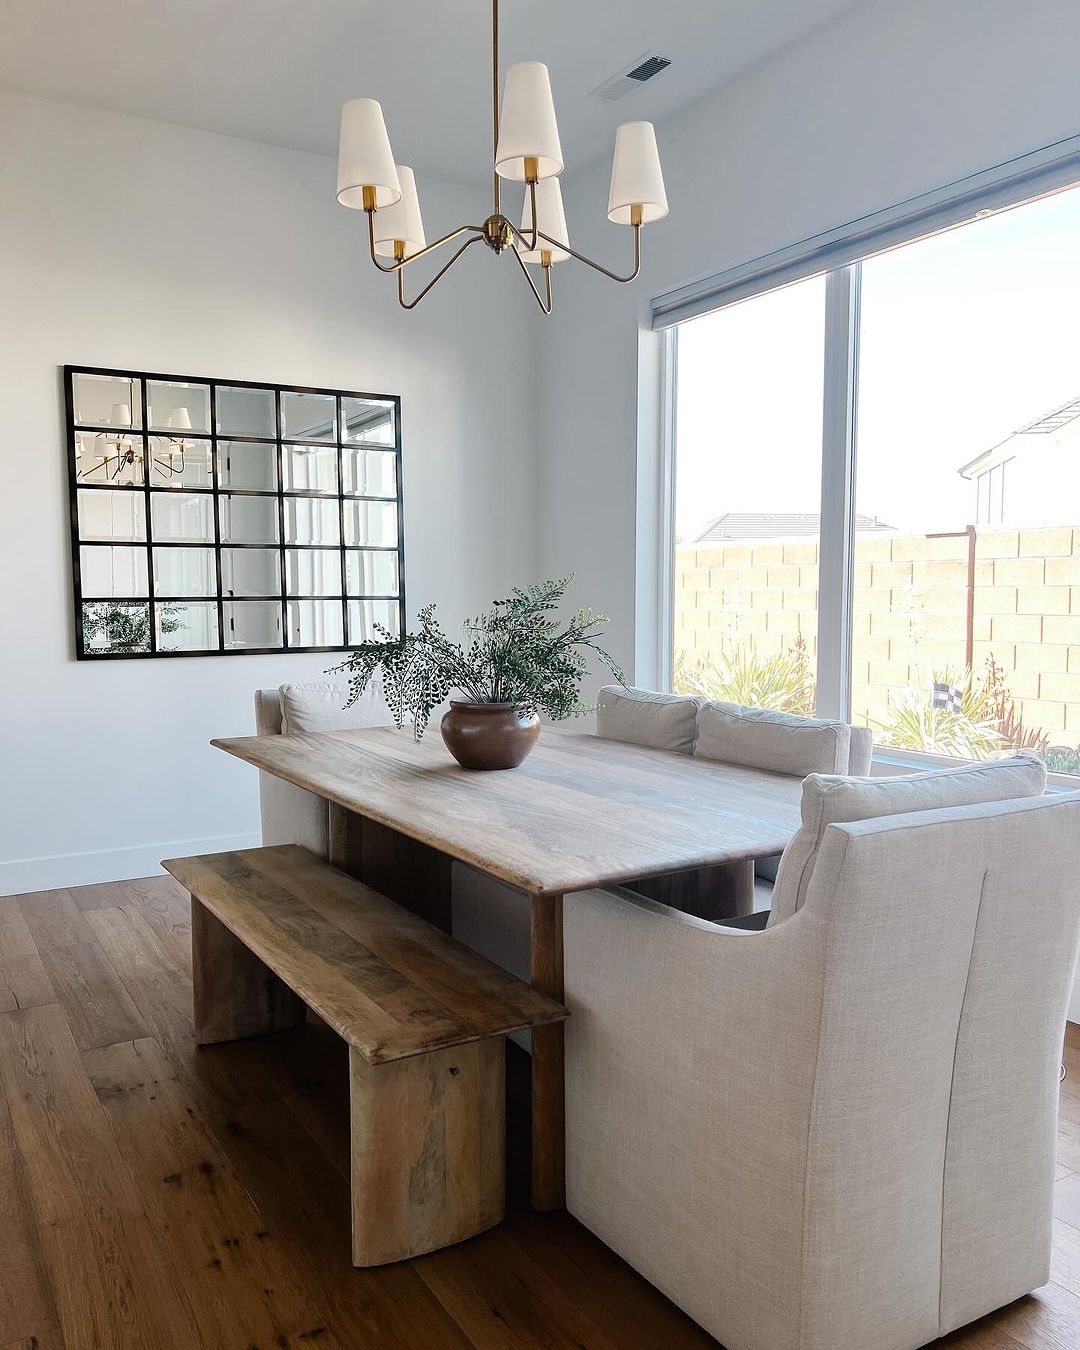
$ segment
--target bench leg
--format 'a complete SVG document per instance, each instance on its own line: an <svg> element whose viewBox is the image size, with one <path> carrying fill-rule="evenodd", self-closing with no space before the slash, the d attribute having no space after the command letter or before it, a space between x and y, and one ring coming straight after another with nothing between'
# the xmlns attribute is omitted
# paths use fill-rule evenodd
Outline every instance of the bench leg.
<svg viewBox="0 0 1080 1350"><path fill-rule="evenodd" d="M505 1210L505 1037L500 1036L372 1067L354 1049L350 1049L351 1113L352 1256L354 1266L369 1267L406 1259L461 1241L499 1223Z"/></svg>
<svg viewBox="0 0 1080 1350"><path fill-rule="evenodd" d="M204 1045L245 1038L302 1024L306 1014L305 1004L217 919L196 897L191 896L192 921L191 926L195 1038L197 1044Z"/></svg>

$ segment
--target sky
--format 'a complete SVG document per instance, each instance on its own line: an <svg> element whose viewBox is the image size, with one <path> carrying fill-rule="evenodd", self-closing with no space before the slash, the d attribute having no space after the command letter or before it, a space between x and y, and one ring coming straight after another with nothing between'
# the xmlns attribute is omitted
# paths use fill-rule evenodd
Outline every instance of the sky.
<svg viewBox="0 0 1080 1350"><path fill-rule="evenodd" d="M958 476L957 468L1028 423L1080 394L1080 188L1074 188L869 259L863 263L858 423L857 511L903 530L957 529L974 520L974 485ZM825 280L819 276L683 324L678 337L676 535L691 540L710 519L726 511L819 512ZM1076 519L1077 502L1060 503L1062 522Z"/></svg>

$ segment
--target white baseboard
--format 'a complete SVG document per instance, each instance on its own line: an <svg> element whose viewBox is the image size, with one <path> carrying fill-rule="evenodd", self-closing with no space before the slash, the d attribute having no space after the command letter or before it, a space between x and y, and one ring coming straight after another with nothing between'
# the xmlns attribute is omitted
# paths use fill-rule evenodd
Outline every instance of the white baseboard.
<svg viewBox="0 0 1080 1350"><path fill-rule="evenodd" d="M22 859L0 862L0 896L144 877L161 873L160 860L169 858L255 847L261 843L259 833L179 840L140 845L128 848Z"/></svg>

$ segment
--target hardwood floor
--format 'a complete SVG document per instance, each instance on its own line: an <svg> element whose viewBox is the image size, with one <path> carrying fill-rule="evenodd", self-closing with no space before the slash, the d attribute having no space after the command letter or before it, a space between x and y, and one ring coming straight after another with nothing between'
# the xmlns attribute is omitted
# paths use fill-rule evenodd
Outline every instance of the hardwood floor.
<svg viewBox="0 0 1080 1350"><path fill-rule="evenodd" d="M339 1039L317 1023L263 1039L196 1050L192 1032L188 900L170 877L0 898L0 1350L310 1350L533 1350L687 1350L716 1344L565 1212L537 1213L528 1204L527 1122L519 1115L528 1093L511 1091L511 1169L508 1217L503 1225L467 1243L411 1262L362 1272L349 1267L347 1056ZM1080 1345L1080 1033L1073 1028L1061 1109L1053 1282L1034 1295L937 1344L974 1350L1073 1350Z"/></svg>

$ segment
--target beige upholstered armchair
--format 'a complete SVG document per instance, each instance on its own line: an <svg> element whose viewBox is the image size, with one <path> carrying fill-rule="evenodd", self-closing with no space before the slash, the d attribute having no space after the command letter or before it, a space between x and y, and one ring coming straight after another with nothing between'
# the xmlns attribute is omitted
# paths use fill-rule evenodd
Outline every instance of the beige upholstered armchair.
<svg viewBox="0 0 1080 1350"><path fill-rule="evenodd" d="M814 850L802 904L792 916L760 933L725 930L618 891L584 892L565 900L567 1190L569 1210L731 1350L912 1350L1046 1283L1049 1268L1059 1054L1080 933L1080 794L995 801L826 825Z"/></svg>
<svg viewBox="0 0 1080 1350"><path fill-rule="evenodd" d="M256 735L294 734L387 725L392 721L381 695L381 684L374 682L356 703L345 709L349 687L344 682L308 682L283 685L276 689L262 689L255 692ZM324 799L260 770L259 783L262 844L298 843L325 858L328 850L328 808Z"/></svg>

